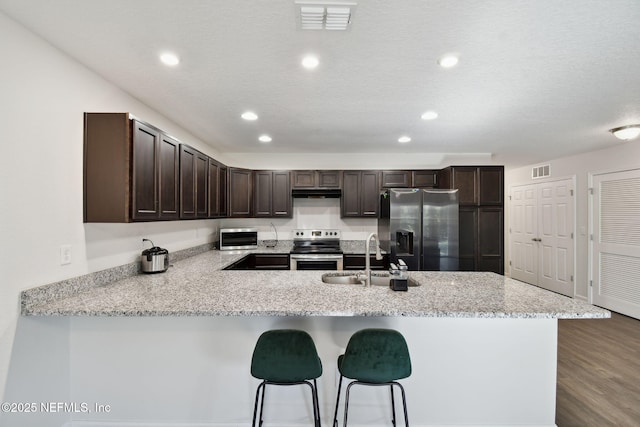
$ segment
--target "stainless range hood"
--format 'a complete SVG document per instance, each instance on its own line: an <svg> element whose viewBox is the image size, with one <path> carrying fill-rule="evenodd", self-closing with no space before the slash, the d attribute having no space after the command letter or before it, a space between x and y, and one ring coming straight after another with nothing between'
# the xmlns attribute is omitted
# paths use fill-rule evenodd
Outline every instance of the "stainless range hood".
<svg viewBox="0 0 640 427"><path fill-rule="evenodd" d="M297 198L341 198L341 189L292 189L292 197Z"/></svg>

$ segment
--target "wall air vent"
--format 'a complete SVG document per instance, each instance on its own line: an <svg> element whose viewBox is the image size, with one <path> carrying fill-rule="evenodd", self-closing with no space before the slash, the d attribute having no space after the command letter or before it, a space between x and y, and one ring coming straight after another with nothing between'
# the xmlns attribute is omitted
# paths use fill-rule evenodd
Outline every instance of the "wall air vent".
<svg viewBox="0 0 640 427"><path fill-rule="evenodd" d="M550 164L545 165L537 166L536 166L532 168L532 179L538 179L548 177L550 176Z"/></svg>
<svg viewBox="0 0 640 427"><path fill-rule="evenodd" d="M298 11L299 23L299 28L303 30L347 30L352 21L355 8L358 3L350 2L310 1L300 0L295 2Z"/></svg>

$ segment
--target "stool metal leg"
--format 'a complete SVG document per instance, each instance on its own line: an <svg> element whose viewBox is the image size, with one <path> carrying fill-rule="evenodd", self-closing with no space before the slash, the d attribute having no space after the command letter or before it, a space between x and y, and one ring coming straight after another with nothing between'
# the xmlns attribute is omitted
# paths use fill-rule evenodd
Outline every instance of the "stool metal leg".
<svg viewBox="0 0 640 427"><path fill-rule="evenodd" d="M402 385L401 384L396 382L395 384L400 388L402 396L403 403L403 407L405 422L405 427L409 427L408 415L406 401L405 391Z"/></svg>
<svg viewBox="0 0 640 427"><path fill-rule="evenodd" d="M342 374L340 376L337 393L336 404L335 410L333 423L333 427L338 427L338 420L337 420L339 404L341 389L343 378Z"/></svg>
<svg viewBox="0 0 640 427"><path fill-rule="evenodd" d="M254 406L253 416L252 427L256 427L256 417L258 414L258 401L261 400L260 409L259 422L258 426L262 425L262 410L264 402L264 396L266 381L262 381L259 385L256 390L256 394ZM262 396L259 395L262 388ZM260 399L258 398L263 397Z"/></svg>
<svg viewBox="0 0 640 427"><path fill-rule="evenodd" d="M392 423L393 427L396 427L396 417L395 404L394 393L393 384L391 384L390 387L391 402L392 416Z"/></svg>

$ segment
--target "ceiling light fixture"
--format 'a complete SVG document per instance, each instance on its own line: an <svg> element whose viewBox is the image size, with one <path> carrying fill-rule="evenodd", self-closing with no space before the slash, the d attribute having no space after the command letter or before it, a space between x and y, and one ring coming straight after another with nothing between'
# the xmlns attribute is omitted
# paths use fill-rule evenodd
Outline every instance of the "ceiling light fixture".
<svg viewBox="0 0 640 427"><path fill-rule="evenodd" d="M315 69L319 64L319 60L316 56L311 55L305 56L302 61L302 65L307 69Z"/></svg>
<svg viewBox="0 0 640 427"><path fill-rule="evenodd" d="M407 143L411 141L411 138L407 136L401 136L398 140L399 143Z"/></svg>
<svg viewBox="0 0 640 427"><path fill-rule="evenodd" d="M260 142L264 143L268 143L272 141L272 139L269 135L263 134L265 135L262 135L258 138Z"/></svg>
<svg viewBox="0 0 640 427"><path fill-rule="evenodd" d="M441 67L446 68L451 68L457 65L459 61L459 59L457 55L452 54L448 54L443 56L438 60L438 63Z"/></svg>
<svg viewBox="0 0 640 427"><path fill-rule="evenodd" d="M640 124L635 124L633 125L629 125L615 128L608 130L617 138L623 140L629 140L637 138L640 134Z"/></svg>
<svg viewBox="0 0 640 427"><path fill-rule="evenodd" d="M167 53L169 52L161 54L160 59L165 65L170 66L175 66L179 64L180 62L179 58L174 54L172 53Z"/></svg>
<svg viewBox="0 0 640 427"><path fill-rule="evenodd" d="M250 121L254 121L258 119L258 115L251 111L246 111L240 116L245 120Z"/></svg>
<svg viewBox="0 0 640 427"><path fill-rule="evenodd" d="M438 113L434 111L426 111L421 115L421 119L424 120L433 120L437 118L438 117Z"/></svg>

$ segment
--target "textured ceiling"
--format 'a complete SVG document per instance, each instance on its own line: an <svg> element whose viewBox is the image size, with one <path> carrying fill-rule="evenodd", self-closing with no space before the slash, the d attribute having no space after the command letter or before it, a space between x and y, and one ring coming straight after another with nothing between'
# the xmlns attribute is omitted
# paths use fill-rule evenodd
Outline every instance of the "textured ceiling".
<svg viewBox="0 0 640 427"><path fill-rule="evenodd" d="M345 32L302 31L297 27L294 0L0 0L0 10L54 45L222 152L286 153L323 152L491 153L496 161L512 165L528 164L618 144L607 129L640 121L640 2L636 0L484 0L359 0L351 28ZM158 54L169 49L180 55L181 65L169 69L158 62ZM459 53L459 66L445 71L436 61L447 52ZM303 69L299 64L305 53L316 53L321 64L314 72ZM255 122L244 122L239 115L250 108L261 117ZM439 119L423 122L419 116L426 110L438 111ZM270 144L259 144L257 136L266 132L274 138ZM411 143L398 144L398 136L411 135Z"/></svg>

